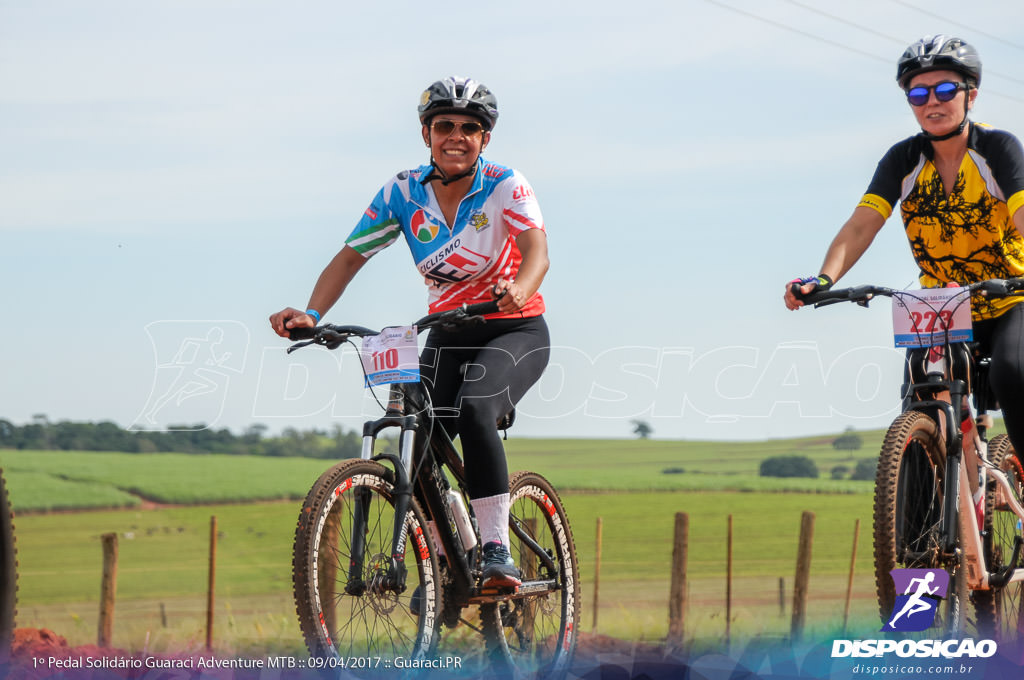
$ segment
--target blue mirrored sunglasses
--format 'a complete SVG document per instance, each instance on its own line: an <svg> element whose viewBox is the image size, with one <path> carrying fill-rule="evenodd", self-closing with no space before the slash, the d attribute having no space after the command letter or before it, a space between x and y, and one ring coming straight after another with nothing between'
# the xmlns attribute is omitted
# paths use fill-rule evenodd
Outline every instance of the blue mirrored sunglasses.
<svg viewBox="0 0 1024 680"><path fill-rule="evenodd" d="M934 91L936 99L940 102L948 102L955 98L959 90L964 90L968 89L967 84L962 82L943 81L932 86L915 86L906 91L906 95L910 104L916 107L924 106L928 102L931 92Z"/></svg>

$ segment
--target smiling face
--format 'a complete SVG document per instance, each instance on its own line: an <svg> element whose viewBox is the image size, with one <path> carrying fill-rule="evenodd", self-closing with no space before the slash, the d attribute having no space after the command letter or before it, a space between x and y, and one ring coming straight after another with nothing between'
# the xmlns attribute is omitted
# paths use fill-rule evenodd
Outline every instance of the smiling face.
<svg viewBox="0 0 1024 680"><path fill-rule="evenodd" d="M973 87L969 90L959 90L954 98L946 102L939 101L934 92L929 93L928 101L922 106L911 106L918 123L923 131L936 136L944 135L956 129L965 117L965 97L968 97L967 102L968 111L972 107L977 94L977 89ZM927 72L914 76L908 84L908 90L918 86L932 88L939 83L944 82L964 83L964 76L954 71L944 70L936 70Z"/></svg>
<svg viewBox="0 0 1024 680"><path fill-rule="evenodd" d="M479 119L470 115L444 113L436 116L430 121L430 125L423 125L422 130L423 139L430 149L434 161L446 176L453 177L470 169L490 140L490 132L483 129L468 135L462 126L463 122L479 125ZM452 127L444 124L446 122L456 123L450 134L443 134L436 127Z"/></svg>

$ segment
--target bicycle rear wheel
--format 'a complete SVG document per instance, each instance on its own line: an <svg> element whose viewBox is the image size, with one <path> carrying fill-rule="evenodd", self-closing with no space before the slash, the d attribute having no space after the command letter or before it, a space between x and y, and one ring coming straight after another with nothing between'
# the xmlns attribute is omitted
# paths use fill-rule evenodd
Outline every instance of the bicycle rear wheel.
<svg viewBox="0 0 1024 680"><path fill-rule="evenodd" d="M437 563L420 506L412 497L403 521L406 532L405 559L399 566L405 575L396 582L389 574L395 518L393 472L373 461L349 460L334 466L322 475L309 492L300 512L293 551L293 587L300 626L310 652L317 658L383 659L388 664L396 657L415 659L429 657L436 645L440 586ZM373 669L356 669L351 672L373 675ZM376 670L386 676L387 668L379 664Z"/></svg>
<svg viewBox="0 0 1024 680"><path fill-rule="evenodd" d="M898 596L911 593L897 593L891 572L900 569L943 569L949 576L948 594L942 598L924 595L935 602L935 616L925 636L953 637L977 629L980 621L991 619L991 608L969 597L960 559L942 555L940 521L943 505L946 458L945 446L937 423L924 413L909 411L899 415L887 432L879 456L874 499L874 547L876 587L881 620L891 624L902 616L895 608Z"/></svg>
<svg viewBox="0 0 1024 680"><path fill-rule="evenodd" d="M510 534L510 551L523 576L522 592L533 586L543 589L542 593L498 603L492 610L480 607L493 670L502 675L536 674L544 678L562 678L567 673L575 651L580 608L580 584L575 547L569 522L558 495L548 481L532 471L513 474L510 484L511 505L510 520L523 534L540 547L547 559L542 558L514 529Z"/></svg>
<svg viewBox="0 0 1024 680"><path fill-rule="evenodd" d="M0 663L6 662L9 656L16 611L17 583L17 566L13 519L13 514L9 504L5 480L0 469Z"/></svg>
<svg viewBox="0 0 1024 680"><path fill-rule="evenodd" d="M990 572L997 572L1006 566L1021 567L1020 563L1008 565L1012 559L1016 537L1022 535L1021 521L1009 507L1004 490L990 479L986 491L986 503L984 545L986 561ZM999 641L1011 643L1024 639L1024 584L1016 582L985 592L993 601L995 617L993 631ZM993 438L989 445L989 460L1005 474L1015 500L1020 503L1024 497L1024 470L1007 435L1001 434Z"/></svg>

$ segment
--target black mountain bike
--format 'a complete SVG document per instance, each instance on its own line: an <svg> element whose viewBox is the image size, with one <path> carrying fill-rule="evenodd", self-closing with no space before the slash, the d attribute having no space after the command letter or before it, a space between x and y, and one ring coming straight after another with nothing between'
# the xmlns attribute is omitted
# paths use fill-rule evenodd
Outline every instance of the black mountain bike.
<svg viewBox="0 0 1024 680"><path fill-rule="evenodd" d="M301 629L314 662L363 675L388 674L402 668L428 668L514 676L564 677L573 658L580 608L579 572L570 524L556 491L540 474L521 471L510 476L510 551L523 576L518 589L480 589L481 548L476 521L466 500L463 462L444 428L436 421L425 389L417 382L391 384L384 417L364 423L362 458L342 461L324 472L308 493L299 516L293 551L293 586ZM356 326L323 325L313 329L292 330L291 340L306 339L288 351L314 343L334 350L350 338L378 335L378 331ZM496 303L484 303L426 316L415 323L417 333L438 324L447 327L483 322L481 315L497 311ZM378 436L390 427L400 429L398 453L375 453ZM435 521L445 560L428 531L427 520Z"/></svg>
<svg viewBox="0 0 1024 680"><path fill-rule="evenodd" d="M1002 433L987 442L987 431L993 421L986 411L998 408L988 384L989 358L981 354L976 343L953 342L946 324L956 306L965 304L972 294L995 298L1024 294L1024 279L994 279L965 286L971 295L959 296L950 308L932 306L914 329L939 335L938 344L909 351L904 409L888 429L879 456L874 499L874 553L878 602L882 620L891 625L902 613L893 610L898 594L889 572L895 569L942 569L950 575L946 597L923 594L936 602L934 624L920 634L950 638L974 635L1010 641L1024 640L1024 560L1022 554L1024 511L1024 470L1007 436ZM811 293L802 299L817 306L847 301L866 306L873 297L914 298L923 291L900 291L873 285Z"/></svg>

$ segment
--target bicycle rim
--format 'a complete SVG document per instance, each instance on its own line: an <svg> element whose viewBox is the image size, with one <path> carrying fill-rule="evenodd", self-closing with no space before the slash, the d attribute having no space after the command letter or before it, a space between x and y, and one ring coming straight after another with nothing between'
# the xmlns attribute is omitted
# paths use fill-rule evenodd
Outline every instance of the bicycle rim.
<svg viewBox="0 0 1024 680"><path fill-rule="evenodd" d="M912 633L930 637L954 637L977 625L975 605L969 598L960 560L941 556L940 525L946 457L944 445L937 424L925 414L911 411L899 415L887 432L879 456L874 499L874 541L875 575L880 617L883 623L894 620L897 594L891 572L897 569L943 569L949 576L947 596L935 599L935 616L929 629Z"/></svg>
<svg viewBox="0 0 1024 680"><path fill-rule="evenodd" d="M535 675L546 678L562 678L568 670L575 650L580 606L579 574L574 543L567 516L555 491L543 477L534 473L520 472L513 476L510 486L511 503L510 520L541 547L554 564L554 571L513 531L510 535L510 551L523 576L524 584L546 580L554 581L558 587L541 595L500 602L491 609L480 608L494 670L505 675Z"/></svg>
<svg viewBox="0 0 1024 680"><path fill-rule="evenodd" d="M406 532L405 583L400 592L387 582L395 521L392 472L373 461L346 461L325 472L309 492L300 514L293 551L293 586L300 626L309 650L318 659L417 659L429 656L435 649L440 586L437 566L418 504L412 499L404 520ZM380 664L375 668L347 669L360 675L387 674ZM359 562L353 556L361 540L364 546L361 566L349 567Z"/></svg>
<svg viewBox="0 0 1024 680"><path fill-rule="evenodd" d="M984 546L986 559L990 572L997 572L1005 566L1019 567L1021 564L1009 565L1013 555L1015 539L1022 534L1021 522L1009 506L1003 490L991 478L987 484ZM1010 643L1024 639L1024 584L1016 582L985 592L991 598L994 608L994 620L992 631L1000 641ZM989 460L1006 475L1015 499L1020 503L1024 492L1024 470L1007 435L1002 434L993 438L989 446Z"/></svg>

